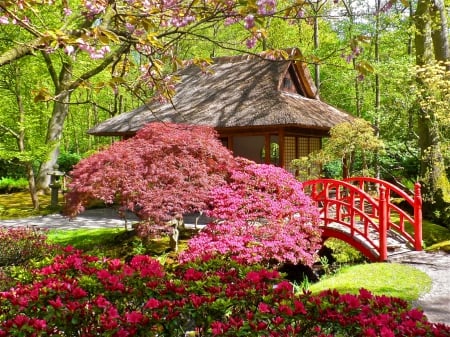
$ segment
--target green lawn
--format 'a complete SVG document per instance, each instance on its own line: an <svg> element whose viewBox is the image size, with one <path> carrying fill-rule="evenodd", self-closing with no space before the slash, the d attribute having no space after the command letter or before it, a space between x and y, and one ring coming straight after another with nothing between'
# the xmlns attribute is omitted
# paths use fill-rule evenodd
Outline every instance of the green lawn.
<svg viewBox="0 0 450 337"><path fill-rule="evenodd" d="M4 194L0 194L0 219L8 219L21 218L33 216L49 214L58 211L50 208L51 200L50 195L40 195L39 198L40 206L40 210L34 210L32 204L31 198L29 192L16 192L18 193ZM62 198L60 195L60 202Z"/></svg>
<svg viewBox="0 0 450 337"><path fill-rule="evenodd" d="M313 293L317 293L323 290L330 289L335 289L343 293L351 293L356 294L361 287L370 290L373 294L391 296L400 298L410 301L414 300L431 289L431 279L427 274L413 267L407 265L395 263L368 263L352 266L348 266L341 268L335 275L323 277L318 283L312 284L309 288Z"/></svg>

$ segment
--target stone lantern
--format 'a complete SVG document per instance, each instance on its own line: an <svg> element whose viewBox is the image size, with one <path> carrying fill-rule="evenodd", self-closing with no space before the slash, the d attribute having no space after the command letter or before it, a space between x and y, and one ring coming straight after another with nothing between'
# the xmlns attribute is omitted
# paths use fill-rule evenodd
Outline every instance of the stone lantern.
<svg viewBox="0 0 450 337"><path fill-rule="evenodd" d="M62 181L65 174L66 173L58 170L58 165L54 165L54 170L49 172L48 175L50 175L50 182L49 186L51 190L51 207L54 208L58 207L58 194L60 189L62 185Z"/></svg>

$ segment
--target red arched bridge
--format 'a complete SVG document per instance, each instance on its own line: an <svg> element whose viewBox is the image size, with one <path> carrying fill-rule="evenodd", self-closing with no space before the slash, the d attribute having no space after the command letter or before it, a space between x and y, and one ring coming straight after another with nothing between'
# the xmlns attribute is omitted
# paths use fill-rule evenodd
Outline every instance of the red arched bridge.
<svg viewBox="0 0 450 337"><path fill-rule="evenodd" d="M391 254L397 254L406 250L422 250L422 202L420 188L420 184L416 183L413 196L409 195L391 183L373 178L365 177L355 177L342 180L326 179L320 179L303 182L303 187L305 191L317 205L320 211L324 240L331 237L337 238L346 242L360 251L372 261L386 261ZM403 209L410 209L409 213Z"/></svg>

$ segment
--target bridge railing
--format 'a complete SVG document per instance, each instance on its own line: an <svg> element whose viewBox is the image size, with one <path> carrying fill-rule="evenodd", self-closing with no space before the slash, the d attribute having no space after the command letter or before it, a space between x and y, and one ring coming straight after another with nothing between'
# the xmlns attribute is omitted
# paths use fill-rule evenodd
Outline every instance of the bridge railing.
<svg viewBox="0 0 450 337"><path fill-rule="evenodd" d="M324 235L332 234L331 236L341 239L351 244L361 251L368 257L373 260L384 259L384 253L388 249L383 245L387 240L374 240L374 236L369 234L375 232L382 236L386 236L386 226L381 226L377 215L380 213L378 201L369 194L350 183L341 180L327 179L317 179L303 182L303 187L306 193L310 195L313 201L315 201L320 210L323 223Z"/></svg>
<svg viewBox="0 0 450 337"><path fill-rule="evenodd" d="M364 191L366 191L374 188L378 189L380 196L380 189L384 188L386 201L386 212L385 216L387 221L387 229L393 229L404 237L413 245L414 249L419 251L422 250L422 208L421 187L419 183L416 183L414 187L414 195L412 196L389 182L369 177L354 177L343 180L345 181L354 184ZM410 214L396 203L394 201L395 199L400 200L405 202L410 210ZM412 236L406 229L407 222L411 225L413 229ZM392 218L396 216L398 217L398 223L394 222Z"/></svg>
<svg viewBox="0 0 450 337"><path fill-rule="evenodd" d="M357 177L344 180L324 179L319 179L303 182L304 189L318 205L321 210L321 216L326 230L330 224L337 223L348 228L350 235L356 239L352 242L359 245L359 249L364 251L367 256L371 255L382 261L387 260L387 231L392 229L405 238L412 244L415 250L422 250L422 202L420 194L420 185L416 184L414 198L392 184L375 178ZM413 216L409 214L392 201L394 197L404 200L414 211ZM372 231L378 231L379 239L376 243L368 233ZM411 224L414 230L413 236L406 229L407 222ZM362 236L368 249L359 243ZM398 222L392 221L395 214L398 218ZM341 239L349 239L340 233Z"/></svg>

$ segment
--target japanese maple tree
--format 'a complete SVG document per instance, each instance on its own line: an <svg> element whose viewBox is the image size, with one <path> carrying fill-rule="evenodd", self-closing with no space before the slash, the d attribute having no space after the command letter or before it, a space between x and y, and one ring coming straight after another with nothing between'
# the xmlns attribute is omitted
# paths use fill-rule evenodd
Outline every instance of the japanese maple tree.
<svg viewBox="0 0 450 337"><path fill-rule="evenodd" d="M158 225L165 225L167 221L192 211L202 211L215 220L189 242L189 249L181 255L181 261L187 261L212 255L222 254L244 263L265 263L271 265L287 262L311 265L321 244L318 213L310 198L304 194L301 183L284 169L270 165L263 165L241 158L236 158L220 143L214 130L208 127L163 123L150 123L130 139L116 143L107 149L81 161L72 172L73 180L69 187L70 191L67 195L66 212L70 215L75 215L83 210L91 201L99 199L110 205L118 205L121 211L130 210L151 225L140 229L140 234L158 231Z"/></svg>
<svg viewBox="0 0 450 337"><path fill-rule="evenodd" d="M72 172L73 180L69 186L70 190L66 197L66 213L73 216L82 211L89 202L100 199L107 204L117 204L122 211L129 210L142 218L159 224L173 218L179 217L184 213L204 209L209 199L209 192L215 187L223 185L229 168L234 162L233 156L219 141L214 130L210 127L163 123L150 123L138 132L134 138L114 143L108 148L81 161Z"/></svg>
<svg viewBox="0 0 450 337"><path fill-rule="evenodd" d="M270 165L258 164L241 158L236 160L240 165L233 168L228 184L215 187L211 194L211 207L207 212L208 216L219 220L210 224L194 238L189 241L188 249L180 255L180 259L184 262L216 255L224 255L246 264L261 263L272 265L288 262L295 264L299 263L310 265L314 264L315 256L321 244L321 232L319 228L319 216L317 208L313 205L311 200L304 192L301 183L291 174L281 168Z"/></svg>

